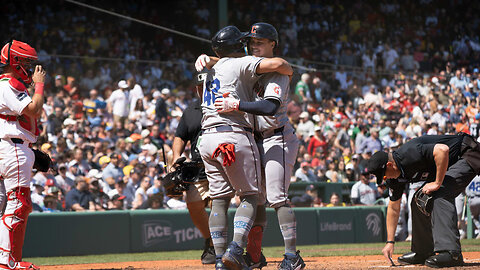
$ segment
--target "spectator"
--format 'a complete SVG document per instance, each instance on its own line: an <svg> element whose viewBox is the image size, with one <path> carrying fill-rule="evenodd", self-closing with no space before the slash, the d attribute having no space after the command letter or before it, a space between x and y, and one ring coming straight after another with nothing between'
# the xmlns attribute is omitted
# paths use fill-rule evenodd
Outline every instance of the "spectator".
<svg viewBox="0 0 480 270"><path fill-rule="evenodd" d="M124 201L126 197L123 195L122 195L117 194L113 196L109 202L109 210L126 210Z"/></svg>
<svg viewBox="0 0 480 270"><path fill-rule="evenodd" d="M297 101L301 104L303 104L311 99L309 86L310 76L308 73L303 73L301 76L301 80L297 82L295 89L295 96Z"/></svg>
<svg viewBox="0 0 480 270"><path fill-rule="evenodd" d="M109 113L113 115L114 124L119 123L124 124L127 119L129 112L129 108L128 85L125 80L121 80L118 84L119 89L113 91L109 98L107 100L107 104Z"/></svg>
<svg viewBox="0 0 480 270"><path fill-rule="evenodd" d="M338 194L334 192L333 192L330 197L330 203L325 206L327 207L331 207L346 206L346 204L340 200L340 198Z"/></svg>
<svg viewBox="0 0 480 270"><path fill-rule="evenodd" d="M303 141L307 141L314 133L314 128L315 130L314 124L309 118L309 113L305 111L300 114L300 122L297 126L296 131L302 137Z"/></svg>
<svg viewBox="0 0 480 270"><path fill-rule="evenodd" d="M352 204L357 205L374 205L376 200L379 196L376 186L374 182L370 182L369 174L362 173L360 176L360 180L353 185L351 191L351 196Z"/></svg>
<svg viewBox="0 0 480 270"><path fill-rule="evenodd" d="M309 163L307 162L302 162L300 168L296 170L295 175L297 183L298 182L316 182L316 178L317 179Z"/></svg>
<svg viewBox="0 0 480 270"><path fill-rule="evenodd" d="M92 195L88 190L88 185L84 176L77 176L75 179L75 187L67 193L66 198L66 210L73 211L81 212L86 211L96 211L95 206Z"/></svg>
<svg viewBox="0 0 480 270"><path fill-rule="evenodd" d="M311 184L306 186L305 193L301 196L297 196L293 197L291 201L294 206L297 207L321 207L324 205L323 204L318 196L318 191L313 184Z"/></svg>

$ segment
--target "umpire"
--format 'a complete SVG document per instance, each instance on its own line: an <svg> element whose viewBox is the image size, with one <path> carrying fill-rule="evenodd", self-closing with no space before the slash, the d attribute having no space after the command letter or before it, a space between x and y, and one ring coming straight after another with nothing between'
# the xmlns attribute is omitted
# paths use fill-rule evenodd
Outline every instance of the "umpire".
<svg viewBox="0 0 480 270"><path fill-rule="evenodd" d="M401 201L401 197L407 183L426 181L424 185L417 190L415 198L411 203L412 215L412 236L411 251L397 258L400 264L424 264L430 267L449 267L463 265L463 260L457 225L457 216L455 206L455 197L460 194L480 171L480 147L474 138L464 133L460 133L456 135L440 135L424 136L413 139L403 145L395 151L388 153L381 151L375 153L369 161L367 167L368 172L375 175L379 184L385 181L390 190L390 202L388 206L386 223L387 229L387 242L382 251L385 257L390 260L394 251L394 238L399 216Z"/></svg>
<svg viewBox="0 0 480 270"><path fill-rule="evenodd" d="M199 180L195 183L190 185L186 192L185 200L192 220L194 224L199 230L205 239L205 244L203 253L200 257L203 264L215 264L215 254L211 240L208 219L208 215L205 210L206 202L209 197L208 183L204 168L201 168L199 175ZM200 155L196 147L198 139L201 134L201 126L202 112L200 100L197 99L188 106L183 113L176 131L172 147L174 162L181 156L185 149L186 144L190 141L191 145L191 161L202 162ZM197 80L197 85L201 82L203 74L199 74ZM197 92L201 90L197 89Z"/></svg>

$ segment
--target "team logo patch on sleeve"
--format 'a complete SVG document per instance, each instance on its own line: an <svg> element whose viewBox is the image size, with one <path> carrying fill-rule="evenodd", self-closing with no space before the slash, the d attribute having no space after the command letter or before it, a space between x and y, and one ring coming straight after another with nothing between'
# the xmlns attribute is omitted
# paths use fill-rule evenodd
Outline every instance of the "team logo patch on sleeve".
<svg viewBox="0 0 480 270"><path fill-rule="evenodd" d="M275 86L273 90L278 96L280 89L280 87L279 86Z"/></svg>
<svg viewBox="0 0 480 270"><path fill-rule="evenodd" d="M17 98L20 102L21 101L28 96L27 95L25 92L23 92L19 94L18 93Z"/></svg>

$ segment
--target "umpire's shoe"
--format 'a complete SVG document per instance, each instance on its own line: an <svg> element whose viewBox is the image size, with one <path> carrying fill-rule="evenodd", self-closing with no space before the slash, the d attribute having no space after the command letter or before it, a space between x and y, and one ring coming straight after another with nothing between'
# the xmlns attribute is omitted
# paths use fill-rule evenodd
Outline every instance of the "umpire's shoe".
<svg viewBox="0 0 480 270"><path fill-rule="evenodd" d="M437 254L432 256L425 260L425 265L426 265L433 268L452 267L457 266L462 266L464 263L462 253L459 251L442 251Z"/></svg>
<svg viewBox="0 0 480 270"><path fill-rule="evenodd" d="M209 238L205 240L204 250L201 256L201 260L202 264L214 264L216 261L215 252L214 247L210 245L211 239L212 238Z"/></svg>
<svg viewBox="0 0 480 270"><path fill-rule="evenodd" d="M256 268L261 269L268 264L262 251L260 254L260 258L258 262L254 262L248 252L246 252L245 256L244 254L244 259L247 265L250 269L254 269Z"/></svg>
<svg viewBox="0 0 480 270"><path fill-rule="evenodd" d="M411 264L424 264L426 259L432 255L430 254L422 254L413 252L409 252L409 253L404 254L397 259L399 263L404 265Z"/></svg>
<svg viewBox="0 0 480 270"><path fill-rule="evenodd" d="M247 270L249 269L245 262L243 255L244 251L244 249L239 246L236 242L232 241L228 246L222 258L222 260L224 264L228 269L233 270Z"/></svg>
<svg viewBox="0 0 480 270"><path fill-rule="evenodd" d="M300 251L297 251L296 254L286 253L283 260L279 266L278 270L299 270L304 269L306 264L304 262L300 255L299 256Z"/></svg>

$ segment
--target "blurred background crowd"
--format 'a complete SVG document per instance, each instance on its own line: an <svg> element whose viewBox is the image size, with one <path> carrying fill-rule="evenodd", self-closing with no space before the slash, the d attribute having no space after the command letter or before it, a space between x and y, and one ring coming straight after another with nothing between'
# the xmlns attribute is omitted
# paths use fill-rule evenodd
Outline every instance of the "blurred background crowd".
<svg viewBox="0 0 480 270"><path fill-rule="evenodd" d="M474 1L339 1L271 0L267 1L231 0L228 4L228 22L247 32L254 22L267 21L278 29L281 38L276 53L299 66L291 83L288 113L301 143L292 181L301 182L356 182L370 187L367 192L352 189L352 201L344 202L334 197L330 205L372 204L382 196L382 187L371 186L371 180L362 175L366 162L373 153L380 150L393 150L409 139L426 134L470 133L478 139L480 125L479 102L480 32L479 5ZM48 71L48 90L41 120L42 130L37 146L51 155L58 167L46 173L37 172L34 177L32 198L37 211L172 208L186 208L183 201L165 197L159 179L165 172L165 162L171 155L171 143L182 112L195 97L194 88L194 61L200 53L213 54L208 43L176 35L127 20L97 12L59 0L46 2L28 1L9 2L3 9L10 15L0 27L3 38L13 37L29 43L36 48L41 62ZM108 1L94 2L98 7L204 38L210 39L219 27L217 1L163 1L160 9L157 2L143 1ZM310 205L325 206L331 198L315 198Z"/></svg>

